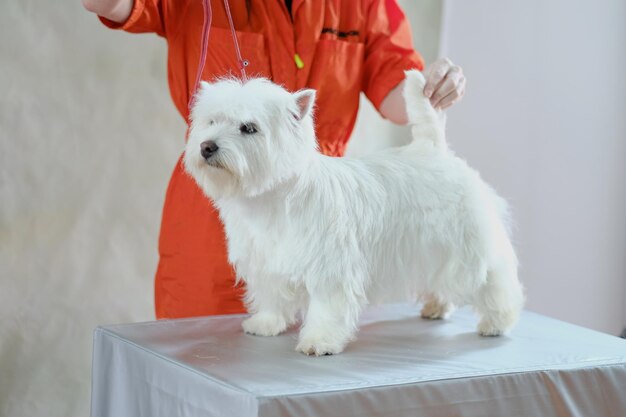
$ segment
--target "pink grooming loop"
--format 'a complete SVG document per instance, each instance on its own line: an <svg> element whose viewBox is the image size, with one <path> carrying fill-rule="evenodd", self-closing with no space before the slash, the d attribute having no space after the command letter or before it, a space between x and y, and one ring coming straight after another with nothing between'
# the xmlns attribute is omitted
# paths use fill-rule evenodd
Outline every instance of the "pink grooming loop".
<svg viewBox="0 0 626 417"><path fill-rule="evenodd" d="M238 62L242 76L243 81L247 81L247 76L245 70L245 66L247 66L248 62L242 59L242 58L234 26L229 6L228 0L224 0L224 3L227 14L232 35L237 57Z"/></svg>
<svg viewBox="0 0 626 417"><path fill-rule="evenodd" d="M195 100L195 95L198 90L205 64L207 52L210 28L212 21L212 11L210 3L210 0L203 0L204 22L202 31L201 50L201 54L194 86L193 93L189 100L188 106L190 110ZM228 18L231 31L236 52L239 68L241 72L243 81L247 81L247 75L244 68L248 65L248 61L243 59L242 58L229 6L228 0L224 0L224 4Z"/></svg>

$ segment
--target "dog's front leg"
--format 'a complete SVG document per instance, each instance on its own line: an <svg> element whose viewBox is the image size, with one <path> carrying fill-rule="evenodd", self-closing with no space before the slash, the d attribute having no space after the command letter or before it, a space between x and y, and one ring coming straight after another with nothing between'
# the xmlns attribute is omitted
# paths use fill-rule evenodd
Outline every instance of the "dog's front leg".
<svg viewBox="0 0 626 417"><path fill-rule="evenodd" d="M304 323L300 332L299 341L296 350L308 355L316 355L316 356L337 354L343 351L347 344L355 335L359 316L364 300L352 294L347 295L342 288L328 291L317 291L310 295L310 300Z"/></svg>
<svg viewBox="0 0 626 417"><path fill-rule="evenodd" d="M243 329L246 333L260 336L275 336L285 331L295 320L295 315L297 311L295 299L289 299L286 295L294 293L288 290L280 292L280 286L263 285L255 281L247 281L246 303L252 315L242 322Z"/></svg>

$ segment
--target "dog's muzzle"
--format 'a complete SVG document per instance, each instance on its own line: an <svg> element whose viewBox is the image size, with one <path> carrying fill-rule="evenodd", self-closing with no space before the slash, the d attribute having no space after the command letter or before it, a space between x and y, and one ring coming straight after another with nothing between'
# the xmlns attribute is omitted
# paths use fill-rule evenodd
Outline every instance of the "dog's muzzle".
<svg viewBox="0 0 626 417"><path fill-rule="evenodd" d="M204 159L208 159L212 156L217 152L219 148L216 143L212 140L208 140L201 143L200 147L201 149L200 150L201 154Z"/></svg>

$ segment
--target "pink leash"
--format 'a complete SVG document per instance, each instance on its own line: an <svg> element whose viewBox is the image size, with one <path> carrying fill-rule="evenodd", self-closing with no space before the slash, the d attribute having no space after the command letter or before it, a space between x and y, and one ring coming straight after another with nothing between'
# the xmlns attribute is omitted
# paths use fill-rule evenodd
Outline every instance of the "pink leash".
<svg viewBox="0 0 626 417"><path fill-rule="evenodd" d="M202 32L201 49L201 55L197 72L193 93L190 98L188 104L189 110L193 105L196 93L198 90L205 64L206 59L209 36L210 29L212 21L212 12L210 2L210 0L203 0L204 20ZM237 60L242 77L243 82L248 80L245 68L250 63L246 60L242 59L242 58L231 14L228 0L224 0L224 4L229 22L230 27L236 52Z"/></svg>
<svg viewBox="0 0 626 417"><path fill-rule="evenodd" d="M229 22L230 27L236 52L239 68L241 72L243 82L247 81L247 76L245 68L249 64L247 60L242 59L242 58L239 46L238 41L234 27L230 10L228 0L224 0L224 3Z"/></svg>

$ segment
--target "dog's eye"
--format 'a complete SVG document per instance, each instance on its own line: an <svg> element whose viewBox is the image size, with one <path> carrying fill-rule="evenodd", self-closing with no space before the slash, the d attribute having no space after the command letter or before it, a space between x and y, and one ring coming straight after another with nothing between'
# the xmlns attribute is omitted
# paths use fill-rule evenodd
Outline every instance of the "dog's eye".
<svg viewBox="0 0 626 417"><path fill-rule="evenodd" d="M258 132L257 126L253 123L245 123L240 125L240 131L241 133L246 135L253 134Z"/></svg>
<svg viewBox="0 0 626 417"><path fill-rule="evenodd" d="M209 120L209 125L213 125L215 123L214 120Z"/></svg>

